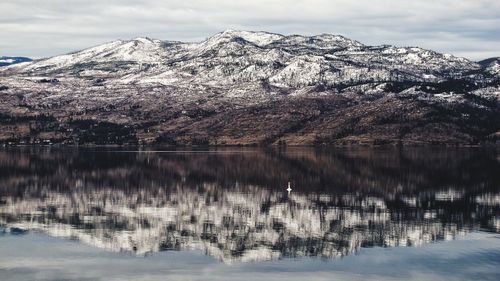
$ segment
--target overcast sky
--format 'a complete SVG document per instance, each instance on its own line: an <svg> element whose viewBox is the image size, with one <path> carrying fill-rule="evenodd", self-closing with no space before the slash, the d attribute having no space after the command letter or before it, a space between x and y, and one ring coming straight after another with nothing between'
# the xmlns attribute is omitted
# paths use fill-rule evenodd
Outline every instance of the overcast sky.
<svg viewBox="0 0 500 281"><path fill-rule="evenodd" d="M340 34L369 45L389 44L401 46L418 46L465 57L475 60L500 55L500 0L494 0L334 0L178 0L0 0L0 55L42 57L66 53L117 39L129 39L142 36L167 40L198 41L226 29L261 30L285 34L298 34L309 35L325 33Z"/></svg>

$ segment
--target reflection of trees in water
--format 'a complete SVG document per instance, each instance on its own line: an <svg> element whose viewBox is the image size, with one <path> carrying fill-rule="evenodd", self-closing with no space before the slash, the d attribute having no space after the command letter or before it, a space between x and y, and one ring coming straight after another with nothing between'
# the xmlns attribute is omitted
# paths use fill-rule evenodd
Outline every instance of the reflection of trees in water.
<svg viewBox="0 0 500 281"><path fill-rule="evenodd" d="M37 176L37 180L58 181L72 185L71 181L77 178L92 186L115 186L135 188L149 182L164 186L180 182L195 187L199 181L212 182L225 187L232 187L236 182L257 185L268 188L280 188L290 180L302 191L317 191L332 192L338 190L370 190L384 193L402 188L407 192L411 190L444 188L467 189L483 184L487 188L496 188L500 183L500 176L496 172L500 167L500 162L496 159L497 151L482 149L433 149L417 148L400 150L396 149L296 149L282 150L245 150L239 152L234 149L224 150L218 149L219 153L132 153L122 152L116 153L103 151L92 153L90 149L70 150L50 150L30 149L14 152L0 152L0 180Z"/></svg>
<svg viewBox="0 0 500 281"><path fill-rule="evenodd" d="M421 149L398 151L367 150L341 150L289 149L285 151L246 150L242 153L184 153L180 154L71 151L0 152L0 211L2 223L7 226L41 230L54 235L73 238L107 249L136 251L140 253L172 249L200 249L225 261L263 260L285 256L318 256L331 257L347 255L364 246L385 246L414 245L436 240L449 239L475 228L498 232L500 212L498 162L496 154L486 150L430 150ZM284 191L289 178L296 184L289 198Z"/></svg>

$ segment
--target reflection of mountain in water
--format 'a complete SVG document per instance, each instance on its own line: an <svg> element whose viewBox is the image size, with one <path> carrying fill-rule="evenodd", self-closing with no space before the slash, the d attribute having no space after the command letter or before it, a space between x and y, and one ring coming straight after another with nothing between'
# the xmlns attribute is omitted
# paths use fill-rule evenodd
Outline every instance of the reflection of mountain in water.
<svg viewBox="0 0 500 281"><path fill-rule="evenodd" d="M264 260L282 257L305 256L337 257L353 253L361 247L417 245L431 241L454 238L471 230L500 231L500 204L499 179L495 172L500 167L495 152L467 150L426 153L430 160L417 151L317 151L304 149L283 151L246 151L242 152L171 154L94 152L86 151L34 151L0 152L0 221L7 229L16 228L44 231L51 235L72 238L106 249L144 253L164 250L199 249L226 262L237 261ZM299 183L290 196L284 191L287 177Z"/></svg>

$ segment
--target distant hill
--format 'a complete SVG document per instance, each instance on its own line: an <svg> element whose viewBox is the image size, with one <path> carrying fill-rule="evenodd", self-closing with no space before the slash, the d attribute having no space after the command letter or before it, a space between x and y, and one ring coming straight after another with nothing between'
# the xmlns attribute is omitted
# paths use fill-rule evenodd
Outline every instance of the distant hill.
<svg viewBox="0 0 500 281"><path fill-rule="evenodd" d="M500 73L500 57L491 57L493 58L486 59L478 62L478 64L482 66L485 71L486 72L493 75L497 75L497 77Z"/></svg>
<svg viewBox="0 0 500 281"><path fill-rule="evenodd" d="M25 57L13 57L1 56L0 59L0 67L6 66L10 65L24 62L28 62L32 61L32 59Z"/></svg>
<svg viewBox="0 0 500 281"><path fill-rule="evenodd" d="M489 58L478 62L481 66L486 67L490 66L491 64L498 63L500 62L500 57L491 57L493 58Z"/></svg>

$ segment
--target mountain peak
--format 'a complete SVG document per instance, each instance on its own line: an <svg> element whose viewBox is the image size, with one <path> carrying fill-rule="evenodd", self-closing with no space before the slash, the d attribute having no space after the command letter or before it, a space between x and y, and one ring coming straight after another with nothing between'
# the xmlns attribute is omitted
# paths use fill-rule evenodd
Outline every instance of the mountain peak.
<svg viewBox="0 0 500 281"><path fill-rule="evenodd" d="M143 42L147 43L154 42L154 40L148 37L137 37L132 40L133 41Z"/></svg>
<svg viewBox="0 0 500 281"><path fill-rule="evenodd" d="M284 37L283 35L260 31L248 31L228 29L222 32L218 33L213 36L209 37L205 42L224 41L229 41L235 38L241 38L256 45L261 46L267 45L271 43Z"/></svg>
<svg viewBox="0 0 500 281"><path fill-rule="evenodd" d="M311 36L310 38L323 40L328 41L340 41L352 43L354 45L362 46L363 44L359 42L346 37L342 35L334 34L322 33L322 34Z"/></svg>

